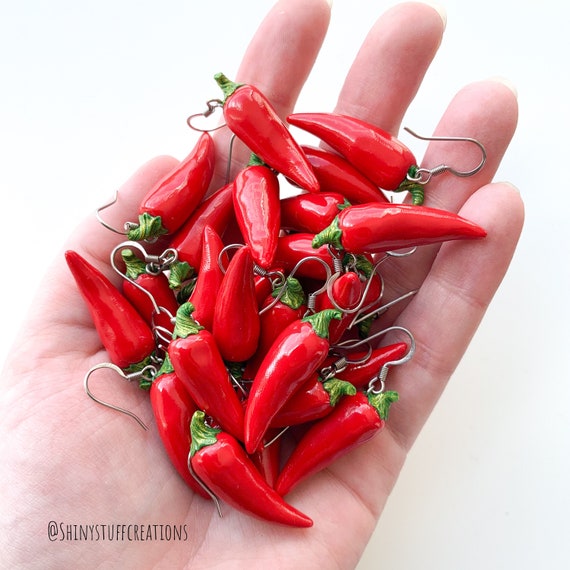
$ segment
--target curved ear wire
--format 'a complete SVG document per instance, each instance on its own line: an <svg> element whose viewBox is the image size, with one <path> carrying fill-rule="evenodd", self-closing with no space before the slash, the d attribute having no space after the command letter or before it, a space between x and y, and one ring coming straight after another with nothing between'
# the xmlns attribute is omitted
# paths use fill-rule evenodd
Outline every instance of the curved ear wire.
<svg viewBox="0 0 570 570"><path fill-rule="evenodd" d="M151 365L145 367L141 370L127 375L122 369L114 364L105 362L93 366L86 374L84 378L84 388L87 395L94 401L99 404L129 416L135 420L144 430L148 430L148 428L144 422L136 415L132 412L126 409L104 401L95 396L90 390L89 385L89 379L94 372L101 369L111 369L124 379L130 381L148 376L153 377L157 371L155 367Z"/></svg>
<svg viewBox="0 0 570 570"><path fill-rule="evenodd" d="M429 169L425 168L417 168L414 174L408 174L408 180L415 183L422 184L427 184L431 178L444 172L448 172L459 177L468 177L476 174L482 169L486 162L487 157L484 145L476 139L467 137L435 136L427 137L419 135L407 127L403 128L413 136L421 140L428 141L445 141L468 142L476 145L481 150L481 159L479 164L471 170L461 171L455 168L445 164L440 165Z"/></svg>
<svg viewBox="0 0 570 570"><path fill-rule="evenodd" d="M101 216L101 212L115 204L118 200L118 191L116 191L112 200L109 202L101 206L96 210L95 215L100 224L104 226L107 229L115 233L122 235L128 235L128 229L121 230L117 230L119 229L113 227L103 220ZM127 221L127 226L129 223Z"/></svg>

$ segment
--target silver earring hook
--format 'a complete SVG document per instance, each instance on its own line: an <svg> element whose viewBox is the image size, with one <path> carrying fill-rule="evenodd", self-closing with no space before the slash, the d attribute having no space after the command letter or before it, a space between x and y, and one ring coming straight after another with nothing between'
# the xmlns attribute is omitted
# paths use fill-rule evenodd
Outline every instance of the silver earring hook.
<svg viewBox="0 0 570 570"><path fill-rule="evenodd" d="M420 184L427 184L431 179L434 176L447 172L459 177L468 177L477 174L485 165L487 158L486 150L483 144L476 139L468 137L440 136L434 136L428 137L420 135L407 127L403 129L416 138L426 141L439 141L462 142L466 142L474 144L481 150L481 160L479 164L471 170L461 171L448 165L444 164L431 168L420 168L416 169L414 174L408 174L407 178L409 181Z"/></svg>
<svg viewBox="0 0 570 570"><path fill-rule="evenodd" d="M122 378L130 382L131 381L147 377L153 377L157 374L157 369L151 365L146 366L139 371L127 374L119 367L111 363L105 362L93 366L86 374L84 378L84 388L86 393L92 400L101 405L119 412L131 417L146 431L148 427L136 414L126 409L104 401L95 396L91 391L89 387L89 379L94 372L101 369L110 369L117 373Z"/></svg>
<svg viewBox="0 0 570 570"><path fill-rule="evenodd" d="M195 124L195 120L199 117L206 118L213 114L217 110L215 109L223 108L223 102L219 99L212 99L206 102L207 109L205 111L193 114L187 118L187 123L190 128L196 131L201 132L212 132L216 130L220 129L226 126L225 123L221 124L216 127L204 128L197 127Z"/></svg>

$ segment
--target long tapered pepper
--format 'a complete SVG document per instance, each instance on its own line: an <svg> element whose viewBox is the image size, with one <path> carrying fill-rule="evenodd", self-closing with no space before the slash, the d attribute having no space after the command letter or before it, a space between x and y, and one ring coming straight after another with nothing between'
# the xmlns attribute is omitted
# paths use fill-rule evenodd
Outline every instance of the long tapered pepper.
<svg viewBox="0 0 570 570"><path fill-rule="evenodd" d="M255 263L265 269L270 268L274 259L281 225L280 220L279 181L274 172L265 165L250 165L238 173L234 181L233 190L233 201L236 218L245 242L250 248Z"/></svg>
<svg viewBox="0 0 570 570"><path fill-rule="evenodd" d="M174 370L185 386L190 396L199 408L211 416L228 432L238 439L243 440L243 422L244 414L243 407L235 391L229 375L212 333L201 327L192 319L193 306L189 303L183 303L177 312L174 338L168 348L168 354Z"/></svg>
<svg viewBox="0 0 570 570"><path fill-rule="evenodd" d="M210 498L189 471L187 462L191 444L190 423L193 414L197 409L182 382L174 372L167 357L152 384L150 390L150 400L158 432L168 457L178 473L191 489L205 498Z"/></svg>
<svg viewBox="0 0 570 570"><path fill-rule="evenodd" d="M155 348L155 341L150 327L134 307L111 281L102 273L75 251L69 250L65 252L65 259L88 309L102 344L107 351L112 362L122 369L141 362L151 355Z"/></svg>
<svg viewBox="0 0 570 570"><path fill-rule="evenodd" d="M233 210L232 183L230 183L215 192L200 204L191 216L172 238L169 246L177 250L179 260L187 262L194 268L200 267L201 253L202 238L205 226L210 225L221 237L232 218Z"/></svg>
<svg viewBox="0 0 570 570"><path fill-rule="evenodd" d="M247 452L252 454L258 447L273 418L288 400L321 365L327 356L329 348L328 329L331 320L340 318L340 311L326 310L303 318L288 325L275 340L262 362L253 381L247 402L244 423L244 440Z"/></svg>
<svg viewBox="0 0 570 570"><path fill-rule="evenodd" d="M343 396L356 394L356 387L349 382L335 378L328 379L323 382L318 374L314 374L286 403L274 417L270 425L277 428L296 425L307 422L312 422L322 418L330 413Z"/></svg>
<svg viewBox="0 0 570 570"><path fill-rule="evenodd" d="M337 192L343 195L350 203L387 202L388 200L382 191L344 158L337 154L320 148L305 146L301 146L304 152L312 166L319 183L321 192Z"/></svg>
<svg viewBox="0 0 570 570"><path fill-rule="evenodd" d="M195 308L193 314L193 318L202 326L208 330L212 331L215 306L217 297L223 278L223 273L219 263L219 258L224 246L223 242L217 232L211 226L205 225L202 240L202 249L200 267L194 288L189 298L189 300Z"/></svg>
<svg viewBox="0 0 570 570"><path fill-rule="evenodd" d="M385 190L395 190L405 181L409 171L412 175L417 167L417 162L411 150L400 141L387 132L371 124L354 117L333 113L299 113L290 115L287 119L289 123L318 137L339 153L358 170L376 185Z"/></svg>
<svg viewBox="0 0 570 570"><path fill-rule="evenodd" d="M393 204L372 203L364 205L356 205L345 208L337 217L330 226L315 236L312 247L319 248L328 243L339 249L356 254L365 253L378 253L390 250L437 243L452 240L481 238L486 236L486 231L478 225L449 211L408 204Z"/></svg>
<svg viewBox="0 0 570 570"><path fill-rule="evenodd" d="M247 84L239 84L229 80L223 73L217 73L214 78L224 93L223 110L224 118L229 129L248 146L251 151L259 157L267 164L291 180L299 186L309 191L315 192L319 190L319 185L311 166L300 147L265 95L254 86Z"/></svg>
<svg viewBox="0 0 570 570"><path fill-rule="evenodd" d="M192 470L214 495L241 512L269 521L296 527L309 527L313 524L311 519L287 503L270 487L236 439L229 434L207 425L204 412L198 410L193 415L191 425L192 445L190 459Z"/></svg>
<svg viewBox="0 0 570 570"><path fill-rule="evenodd" d="M334 219L343 208L348 206L349 204L343 195L337 192L322 192L318 193L307 193L291 196L280 200L281 224L282 229L316 234L326 228Z"/></svg>
<svg viewBox="0 0 570 570"><path fill-rule="evenodd" d="M260 324L253 272L253 261L250 248L244 245L235 254L228 266L220 287L218 297L215 304L212 332L222 356L226 360L230 362L243 362L249 359L256 351L259 339L260 329Z"/></svg>
<svg viewBox="0 0 570 570"><path fill-rule="evenodd" d="M125 265L125 275L130 279L123 282L123 293L139 312L151 327L158 326L172 332L174 326L173 322L178 306L174 293L170 287L168 279L164 273L148 273L146 263L136 256L131 249L126 248L120 252Z"/></svg>
<svg viewBox="0 0 570 570"><path fill-rule="evenodd" d="M303 480L327 467L336 460L350 451L368 441L384 427L390 405L398 399L397 393L390 391L377 394L365 394L360 392L353 396L346 396L338 404L331 413L311 426L298 443L285 465L275 486L277 492L284 496Z"/></svg>
<svg viewBox="0 0 570 570"><path fill-rule="evenodd" d="M139 208L139 225L129 229L128 234L129 239L138 240L153 238L165 234L172 234L178 230L194 211L203 198L211 181L214 172L215 158L215 146L212 137L207 133L203 132L195 146L186 158L152 188L143 199Z"/></svg>

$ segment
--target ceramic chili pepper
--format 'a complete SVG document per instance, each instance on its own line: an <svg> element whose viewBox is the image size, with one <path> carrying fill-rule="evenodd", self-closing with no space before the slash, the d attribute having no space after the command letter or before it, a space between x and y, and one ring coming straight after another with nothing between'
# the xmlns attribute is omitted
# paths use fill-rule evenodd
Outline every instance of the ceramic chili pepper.
<svg viewBox="0 0 570 570"><path fill-rule="evenodd" d="M416 174L417 162L411 150L389 133L373 125L354 117L333 113L296 113L288 116L287 120L290 124L302 129L318 137L341 155L359 171L377 186L385 190L395 190L406 180L408 173Z"/></svg>
<svg viewBox="0 0 570 570"><path fill-rule="evenodd" d="M337 192L321 192L319 193L305 193L296 195L281 199L280 203L281 221L281 225L282 229L316 234L326 228L334 219L342 209L350 205L344 196Z"/></svg>
<svg viewBox="0 0 570 570"><path fill-rule="evenodd" d="M213 176L215 161L215 146L212 137L207 133L203 133L195 146L187 157L151 189L143 199L139 208L139 225L130 225L128 232L128 238L132 240L140 240L153 238L166 234L174 234L190 216L204 197Z"/></svg>
<svg viewBox="0 0 570 570"><path fill-rule="evenodd" d="M337 405L331 413L311 426L298 443L282 470L275 486L276 491L283 496L287 494L302 481L332 464L335 460L368 441L384 427L390 405L398 399L397 392L387 391L379 394L371 393L367 395L361 392L353 396L346 396Z"/></svg>
<svg viewBox="0 0 570 570"><path fill-rule="evenodd" d="M224 95L223 110L225 122L231 131L248 146L251 151L272 168L281 173L303 189L313 192L319 191L319 185L311 166L300 147L265 95L254 86L247 84L239 84L229 80L223 73L215 74L215 80L222 89Z"/></svg>
<svg viewBox="0 0 570 570"><path fill-rule="evenodd" d="M312 247L319 248L326 244L330 244L340 250L345 250L354 254L367 253L377 253L397 249L437 243L450 240L482 238L486 236L486 231L476 224L449 211L408 204L393 204L372 203L364 205L356 205L345 208L327 229L315 236Z"/></svg>
<svg viewBox="0 0 570 570"><path fill-rule="evenodd" d="M334 270L332 257L326 244L318 248L313 247L313 242L315 234L302 232L281 236L279 237L277 247L274 264L289 273L296 267L295 276L323 280L329 277L325 268L326 265L332 272ZM310 259L300 265L299 262L316 256L320 261Z"/></svg>
<svg viewBox="0 0 570 570"><path fill-rule="evenodd" d="M65 259L88 309L99 337L110 358L111 362L121 368L126 368L132 365L140 363L151 355L155 348L155 342L151 329L134 307L103 273L96 268L75 251L69 250L65 252Z"/></svg>
<svg viewBox="0 0 570 570"><path fill-rule="evenodd" d="M246 365L242 376L249 380L253 379L263 359L278 335L292 322L302 318L306 311L306 297L299 281L293 277L287 277L285 283L278 287L267 296L260 310L260 330L259 341L256 352Z"/></svg>
<svg viewBox="0 0 570 570"><path fill-rule="evenodd" d="M201 203L191 216L172 238L169 246L177 250L179 260L187 262L194 268L199 268L201 257L202 238L205 226L210 225L221 237L232 218L233 212L232 182L221 188Z"/></svg>
<svg viewBox="0 0 570 570"><path fill-rule="evenodd" d="M320 311L326 309L339 309L342 313L342 317L337 321L331 322L329 329L329 340L331 345L338 343L354 318L353 310L359 305L364 291L365 285L361 280L357 273L353 271L346 271L336 277L327 289L327 290L318 295L315 301L315 310Z"/></svg>
<svg viewBox="0 0 570 570"><path fill-rule="evenodd" d="M313 524L311 519L284 501L264 479L237 440L229 434L219 429L207 425L204 412L199 410L194 413L191 423L192 445L190 459L191 467L196 475L215 496L241 512L269 521L295 527L309 527Z"/></svg>
<svg viewBox="0 0 570 570"><path fill-rule="evenodd" d="M253 272L253 260L249 246L243 246L235 254L231 260L224 275L215 304L212 332L220 353L225 360L231 362L243 362L249 359L256 351L259 339L260 329L260 323Z"/></svg>
<svg viewBox="0 0 570 570"><path fill-rule="evenodd" d="M216 301L224 275L219 263L219 258L224 246L223 242L218 234L210 225L205 225L202 240L202 250L200 266L194 288L188 300L190 301L195 308L193 314L193 318L202 326L208 330L212 331L215 306L216 306Z"/></svg>
<svg viewBox="0 0 570 570"><path fill-rule="evenodd" d="M341 315L340 311L326 310L305 317L288 325L275 340L261 363L253 381L247 401L244 423L244 440L247 452L252 454L259 446L265 433L273 418L285 404L286 402L323 363L329 352L328 329L331 319L339 319Z"/></svg>
<svg viewBox="0 0 570 570"><path fill-rule="evenodd" d="M233 204L238 225L245 242L250 248L255 263L265 269L270 268L274 260L280 228L279 182L275 173L266 166L259 164L251 164L237 174L233 186Z"/></svg>
<svg viewBox="0 0 570 570"><path fill-rule="evenodd" d="M337 192L341 194L351 203L355 204L373 202L387 202L388 200L382 191L344 158L337 154L320 148L305 146L301 146L304 152L312 166L319 183L321 192Z"/></svg>
<svg viewBox="0 0 570 570"><path fill-rule="evenodd" d="M179 306L169 283L168 277L163 273L148 273L147 264L134 254L130 248L121 249L121 256L125 264L125 274L128 280L123 281L123 292L125 296L135 307L151 327L158 326L172 332L174 327L173 319ZM160 312L155 311L157 306Z"/></svg>
<svg viewBox="0 0 570 570"><path fill-rule="evenodd" d="M169 343L168 354L175 372L184 384L190 396L197 406L215 419L224 430L243 441L243 407L235 391L229 375L212 333L202 327L192 318L193 306L187 302L180 306L177 313L173 340Z"/></svg>
<svg viewBox="0 0 570 570"><path fill-rule="evenodd" d="M280 430L276 430L269 429L264 438L263 445L260 446L257 451L249 456L256 468L270 487L274 487L280 471L281 465L281 448L282 439L280 436Z"/></svg>
<svg viewBox="0 0 570 570"><path fill-rule="evenodd" d="M334 364L339 361L339 357L332 356L326 360L324 364L325 368L331 367L335 378L349 382L357 388L360 389L367 387L372 379L376 378L382 367L388 363L402 359L409 349L405 342L398 342L386 346L375 348L370 351L356 351L352 352L347 355L349 362L342 365L342 370L338 370L334 368Z"/></svg>
<svg viewBox="0 0 570 570"><path fill-rule="evenodd" d="M343 396L356 394L356 388L349 382L335 378L332 378L322 381L318 373L315 373L286 403L274 417L271 423L272 427L279 428L296 425L321 419L330 413Z"/></svg>
<svg viewBox="0 0 570 570"><path fill-rule="evenodd" d="M189 471L187 462L191 444L190 423L193 414L197 409L182 382L175 373L167 357L150 386L150 400L158 432L168 457L178 473L191 489L205 498L211 498L198 483Z"/></svg>

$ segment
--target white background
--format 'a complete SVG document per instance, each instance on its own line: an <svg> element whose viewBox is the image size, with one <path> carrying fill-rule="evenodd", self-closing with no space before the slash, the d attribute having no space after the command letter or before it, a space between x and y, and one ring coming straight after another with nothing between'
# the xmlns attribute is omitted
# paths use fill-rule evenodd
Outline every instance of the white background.
<svg viewBox="0 0 570 570"><path fill-rule="evenodd" d="M539 2L447 0L448 26L441 49L404 123L424 134L434 127L449 99L466 83L492 76L507 76L519 89L520 128L496 179L509 179L521 189L528 211L525 230L512 266L467 354L411 454L384 515L358 569L436 569L440 570L570 568L570 418L569 313L570 279L568 145L569 136L568 3L552 0ZM211 76L218 71L233 75L249 38L273 2L269 0L198 2L190 0L101 0L94 2L71 0L3 2L0 8L0 175L3 237L2 320L0 356L3 360L33 292L41 285L43 272L74 225L110 197L114 191L142 162L159 153L184 158L195 138L184 122L188 114L201 110L206 99L220 96ZM335 0L330 32L298 109L332 109L342 79L371 24L390 3L366 0Z"/></svg>

